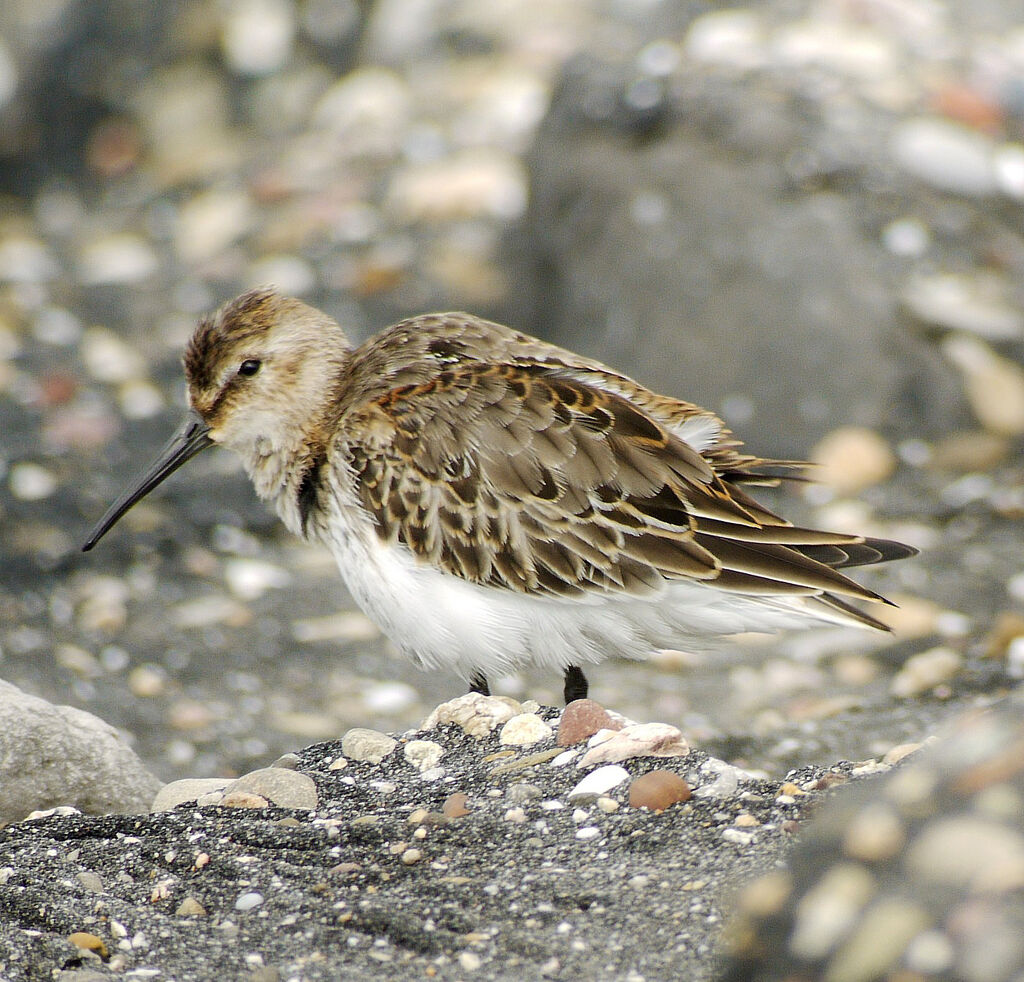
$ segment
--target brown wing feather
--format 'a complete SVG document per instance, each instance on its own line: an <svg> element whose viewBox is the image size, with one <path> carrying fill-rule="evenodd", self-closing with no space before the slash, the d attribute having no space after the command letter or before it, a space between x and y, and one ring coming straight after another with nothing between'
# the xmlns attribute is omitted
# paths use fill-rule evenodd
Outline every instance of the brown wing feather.
<svg viewBox="0 0 1024 982"><path fill-rule="evenodd" d="M863 600L882 599L836 571L835 567L889 559L891 543L793 527L752 499L736 485L759 478L752 470L766 461L738 454L731 439L717 457L733 478L728 481L716 467L715 452L698 453L648 408L622 394L624 381L613 375L609 389L598 386L598 373L588 368L585 379L556 365L467 362L446 368L424 382L395 387L349 412L354 425L341 430L373 434L345 447L357 491L383 540L404 543L422 560L470 581L539 595L576 596L592 590L642 594L660 588L664 580L690 579L749 594L842 595Z"/></svg>

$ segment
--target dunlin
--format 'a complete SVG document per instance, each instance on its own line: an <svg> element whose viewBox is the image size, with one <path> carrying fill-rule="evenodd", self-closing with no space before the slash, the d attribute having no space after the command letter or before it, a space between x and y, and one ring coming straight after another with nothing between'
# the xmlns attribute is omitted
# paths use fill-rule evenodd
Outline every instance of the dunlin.
<svg viewBox="0 0 1024 982"><path fill-rule="evenodd" d="M199 323L184 357L191 412L151 466L100 520L83 548L90 549L131 506L197 453L215 444L236 451L255 487L295 535L328 546L354 599L406 655L422 666L451 668L484 694L490 679L529 661L563 672L565 701L587 695L584 667L612 655L642 660L657 648L680 647L711 636L833 623L885 628L853 602L886 603L839 569L908 557L916 550L893 541L796 527L752 499L748 487L775 484L794 463L749 456L715 413L656 393L600 363L465 313L428 314L402 321L354 348L333 318L297 300L258 289L242 295Z"/></svg>

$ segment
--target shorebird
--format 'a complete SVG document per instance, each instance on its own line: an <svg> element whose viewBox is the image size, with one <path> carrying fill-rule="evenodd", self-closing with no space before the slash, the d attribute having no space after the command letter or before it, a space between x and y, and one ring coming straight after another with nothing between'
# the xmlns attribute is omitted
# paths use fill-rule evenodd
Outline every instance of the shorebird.
<svg viewBox="0 0 1024 982"><path fill-rule="evenodd" d="M795 527L750 497L748 487L775 484L800 463L749 456L717 415L696 405L661 395L596 361L466 313L438 313L408 318L354 347L334 319L298 300L264 289L245 293L200 322L183 356L190 408L187 418L145 473L106 511L83 547L89 551L128 509L193 456L214 445L237 452L260 498L270 503L293 534L328 546L354 599L406 655L423 667L454 669L476 692L489 693L489 680L529 661L563 672L565 702L587 696L584 668L610 656L643 659L659 648L679 647L712 636L834 623L886 628L854 603L889 603L839 570L908 557L916 551L895 541Z"/></svg>

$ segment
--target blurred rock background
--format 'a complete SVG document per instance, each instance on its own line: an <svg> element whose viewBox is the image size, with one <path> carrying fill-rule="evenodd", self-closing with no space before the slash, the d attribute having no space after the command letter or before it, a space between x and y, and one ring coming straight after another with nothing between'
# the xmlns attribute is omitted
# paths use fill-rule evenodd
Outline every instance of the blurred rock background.
<svg viewBox="0 0 1024 982"><path fill-rule="evenodd" d="M730 644L717 651L664 653L651 665L604 664L593 673L593 696L630 716L677 723L710 752L777 774L794 765L871 756L930 734L940 720L1006 692L1024 678L1024 473L1020 453L1024 421L1024 4L917 0L778 0L729 8L665 0L475 3L470 0L183 0L143 6L124 0L7 0L0 10L0 678L51 701L87 709L123 730L161 778L239 773L355 725L404 730L462 683L408 668L348 600L328 554L292 541L257 500L229 454L205 454L134 511L92 554L78 552L91 523L168 435L184 405L179 356L197 316L246 288L270 282L332 312L356 338L426 309L467 308L605 359L659 389L715 408L756 453L819 458L821 485L779 493L776 503L795 519L901 538L923 548L920 558L864 576L897 601L891 638L832 632ZM556 702L561 681L538 673L505 680L499 691Z"/></svg>

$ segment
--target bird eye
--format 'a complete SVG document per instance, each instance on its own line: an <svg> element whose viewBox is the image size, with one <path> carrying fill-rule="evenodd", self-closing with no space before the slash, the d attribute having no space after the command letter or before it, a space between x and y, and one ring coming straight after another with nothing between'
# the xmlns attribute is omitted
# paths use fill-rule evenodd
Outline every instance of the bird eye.
<svg viewBox="0 0 1024 982"><path fill-rule="evenodd" d="M261 367L261 361L254 359L247 359L242 362L238 370L238 374L243 376L250 377L258 373Z"/></svg>

